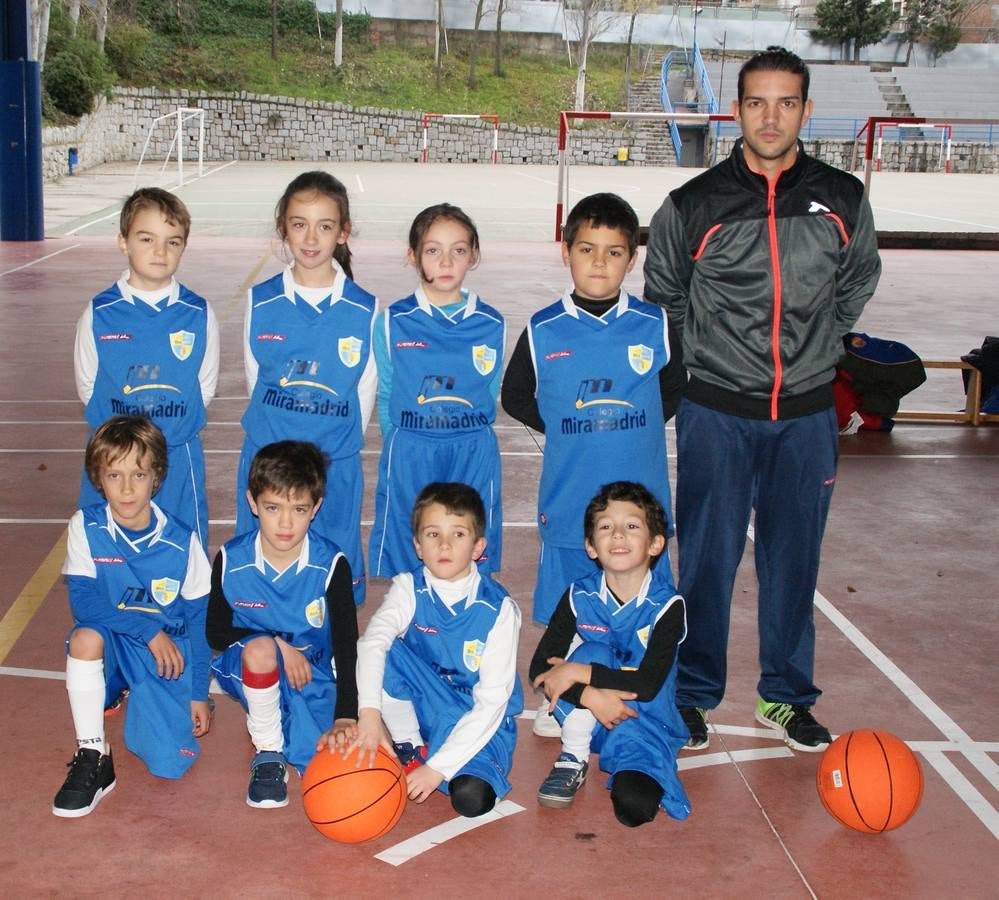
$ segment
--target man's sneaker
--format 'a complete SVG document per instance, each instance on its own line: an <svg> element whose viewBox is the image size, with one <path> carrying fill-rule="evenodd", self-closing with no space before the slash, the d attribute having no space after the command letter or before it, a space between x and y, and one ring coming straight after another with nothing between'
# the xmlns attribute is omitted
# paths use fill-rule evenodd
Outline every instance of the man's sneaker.
<svg viewBox="0 0 999 900"><path fill-rule="evenodd" d="M708 731L706 719L706 709L694 707L680 707L679 711L684 723L687 727L689 734L688 740L684 745L683 749L696 750L706 749L709 744Z"/></svg>
<svg viewBox="0 0 999 900"><path fill-rule="evenodd" d="M815 720L808 707L778 702L769 702L762 699L757 701L755 716L757 721L779 732L787 744L794 749L806 752L823 752L831 742L831 736L827 729Z"/></svg>
<svg viewBox="0 0 999 900"><path fill-rule="evenodd" d="M287 806L288 801L287 789L288 773L285 759L282 753L274 751L261 751L256 753L251 763L250 778L246 799L247 805L256 808L275 808Z"/></svg>
<svg viewBox="0 0 999 900"><path fill-rule="evenodd" d="M115 787L116 782L112 758L110 754L101 754L99 750L80 748L68 765L70 771L54 800L52 808L53 814L60 817L81 817L90 813L98 804L103 796Z"/></svg>
<svg viewBox="0 0 999 900"><path fill-rule="evenodd" d="M420 766L424 764L427 757L427 746L422 744L417 746L410 742L398 743L393 742L393 748L397 756L404 773L409 773Z"/></svg>
<svg viewBox="0 0 999 900"><path fill-rule="evenodd" d="M548 712L549 700L543 699L539 707L532 726L532 732L536 735L542 737L561 737L561 727L555 717Z"/></svg>
<svg viewBox="0 0 999 900"><path fill-rule="evenodd" d="M589 763L579 761L574 755L563 751L557 759L550 772L538 791L537 798L539 805L550 808L564 808L570 806L576 793L585 782Z"/></svg>

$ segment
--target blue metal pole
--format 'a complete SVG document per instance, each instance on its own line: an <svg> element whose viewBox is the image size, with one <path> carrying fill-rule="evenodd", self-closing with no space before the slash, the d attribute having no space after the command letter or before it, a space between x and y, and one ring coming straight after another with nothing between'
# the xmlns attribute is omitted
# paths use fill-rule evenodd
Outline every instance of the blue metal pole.
<svg viewBox="0 0 999 900"><path fill-rule="evenodd" d="M44 240L42 166L40 65L31 58L29 0L0 0L2 44L2 58L0 62L0 241L39 241Z"/></svg>

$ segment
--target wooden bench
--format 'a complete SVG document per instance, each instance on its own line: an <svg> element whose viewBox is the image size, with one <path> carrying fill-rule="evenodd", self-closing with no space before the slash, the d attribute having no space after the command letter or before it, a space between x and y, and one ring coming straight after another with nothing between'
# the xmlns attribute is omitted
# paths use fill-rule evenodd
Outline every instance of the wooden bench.
<svg viewBox="0 0 999 900"><path fill-rule="evenodd" d="M970 364L963 361L939 360L923 360L924 369L949 369L966 370L970 371L965 410L950 412L899 410L892 418L897 421L916 420L965 423L975 426L985 423L999 423L999 414L987 414L980 412L982 380L981 372Z"/></svg>

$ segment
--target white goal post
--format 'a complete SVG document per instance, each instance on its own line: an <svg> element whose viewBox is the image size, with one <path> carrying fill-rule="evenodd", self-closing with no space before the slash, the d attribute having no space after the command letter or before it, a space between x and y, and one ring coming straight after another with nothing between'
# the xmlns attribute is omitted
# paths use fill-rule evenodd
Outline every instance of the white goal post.
<svg viewBox="0 0 999 900"><path fill-rule="evenodd" d="M183 186L185 177L184 138L186 124L196 120L198 132L197 143L197 177L203 176L205 126L204 121L204 110L199 108L179 107L172 112L156 117L150 124L136 169L135 182L137 184L141 168L150 144L160 123L165 122L173 127L173 135L160 170L161 175L165 171L176 147L178 186Z"/></svg>
<svg viewBox="0 0 999 900"><path fill-rule="evenodd" d="M567 214L569 189L568 178L568 150L571 122L577 119L592 120L641 121L664 121L669 123L671 131L675 131L678 125L699 125L707 128L711 122L735 121L733 116L727 114L678 112L666 113L615 111L561 111L559 119L557 193L555 216L555 240L560 242ZM674 135L674 142L678 141L678 136Z"/></svg>
<svg viewBox="0 0 999 900"><path fill-rule="evenodd" d="M492 122L493 128L491 158L493 164L497 164L498 150L498 135L500 123L499 116L495 114L457 114L435 113L425 113L423 117L422 130L422 148L421 161L425 164L428 160L428 135L430 122L435 119L448 120L480 120Z"/></svg>

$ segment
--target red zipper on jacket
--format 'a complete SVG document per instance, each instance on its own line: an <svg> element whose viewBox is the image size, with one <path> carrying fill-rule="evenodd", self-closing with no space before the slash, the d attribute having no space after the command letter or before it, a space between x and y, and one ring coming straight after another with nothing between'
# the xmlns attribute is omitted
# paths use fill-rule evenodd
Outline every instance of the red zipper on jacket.
<svg viewBox="0 0 999 900"><path fill-rule="evenodd" d="M779 347L781 316L782 290L779 255L778 251L775 206L775 192L779 174L772 181L768 178L767 212L771 262L774 286L771 340L771 348L774 365L774 381L770 401L770 418L775 421L778 417L778 398L782 381L782 366Z"/></svg>

